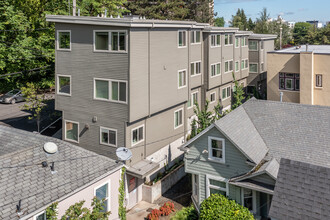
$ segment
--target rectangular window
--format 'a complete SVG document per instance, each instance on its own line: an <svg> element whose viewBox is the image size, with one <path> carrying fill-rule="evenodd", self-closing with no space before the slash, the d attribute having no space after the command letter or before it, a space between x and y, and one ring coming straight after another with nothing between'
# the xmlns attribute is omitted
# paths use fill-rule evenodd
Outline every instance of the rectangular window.
<svg viewBox="0 0 330 220"><path fill-rule="evenodd" d="M227 181L225 178L219 177L209 177L207 174L207 197L208 197L213 194L221 194L225 196L227 196Z"/></svg>
<svg viewBox="0 0 330 220"><path fill-rule="evenodd" d="M245 63L243 59L241 62L241 69L243 70L245 67Z"/></svg>
<svg viewBox="0 0 330 220"><path fill-rule="evenodd" d="M193 190L192 188L192 195L196 202L197 201L198 201L199 192L198 194L199 186L199 176L195 174L192 174L192 184L193 182L192 186Z"/></svg>
<svg viewBox="0 0 330 220"><path fill-rule="evenodd" d="M181 47L185 47L186 45L186 31L179 31L178 34L179 35L178 38L178 46Z"/></svg>
<svg viewBox="0 0 330 220"><path fill-rule="evenodd" d="M233 43L233 35L231 34L225 34L225 45L232 45Z"/></svg>
<svg viewBox="0 0 330 220"><path fill-rule="evenodd" d="M70 95L71 95L71 76L58 75L57 82L57 94Z"/></svg>
<svg viewBox="0 0 330 220"><path fill-rule="evenodd" d="M199 43L201 42L200 38L201 40L201 32L199 31L191 31L191 43L194 44Z"/></svg>
<svg viewBox="0 0 330 220"><path fill-rule="evenodd" d="M316 74L316 85L315 83L316 87L321 88L322 86L322 74Z"/></svg>
<svg viewBox="0 0 330 220"><path fill-rule="evenodd" d="M238 48L239 46L239 38L237 36L235 39L235 47Z"/></svg>
<svg viewBox="0 0 330 220"><path fill-rule="evenodd" d="M178 87L179 89L185 87L186 87L187 83L187 81L186 70L181 70L183 71L179 71L178 74Z"/></svg>
<svg viewBox="0 0 330 220"><path fill-rule="evenodd" d="M71 48L71 31L60 31L59 29L58 34L58 50L69 50L70 52Z"/></svg>
<svg viewBox="0 0 330 220"><path fill-rule="evenodd" d="M279 89L284 90L299 91L300 89L300 78L299 74L283 73L279 73Z"/></svg>
<svg viewBox="0 0 330 220"><path fill-rule="evenodd" d="M108 51L109 49L109 32L101 32L95 31L95 37L94 41L95 39L94 46L95 50L102 51Z"/></svg>
<svg viewBox="0 0 330 220"><path fill-rule="evenodd" d="M126 32L111 32L111 50L114 51L126 51Z"/></svg>
<svg viewBox="0 0 330 220"><path fill-rule="evenodd" d="M221 35L217 34L213 34L212 36L211 34L211 47L217 47L221 46Z"/></svg>
<svg viewBox="0 0 330 220"><path fill-rule="evenodd" d="M176 128L180 127L183 123L183 109L181 109L174 112L174 128Z"/></svg>
<svg viewBox="0 0 330 220"><path fill-rule="evenodd" d="M208 137L208 145L209 159L212 160L216 160L220 162L225 163L225 140L221 138L213 137Z"/></svg>
<svg viewBox="0 0 330 220"><path fill-rule="evenodd" d="M210 94L210 103L211 103L215 102L216 98L216 92L214 92Z"/></svg>
<svg viewBox="0 0 330 220"><path fill-rule="evenodd" d="M233 61L226 61L225 64L225 73L227 73L233 71Z"/></svg>
<svg viewBox="0 0 330 220"><path fill-rule="evenodd" d="M192 105L196 105L197 102L198 104L198 92L194 92L193 94L192 92L192 99L191 97L192 103Z"/></svg>
<svg viewBox="0 0 330 220"><path fill-rule="evenodd" d="M65 140L76 142L78 143L79 141L79 123L71 121L65 121Z"/></svg>
<svg viewBox="0 0 330 220"><path fill-rule="evenodd" d="M231 95L231 87L229 86L227 87L222 89L222 100L224 100L230 97Z"/></svg>
<svg viewBox="0 0 330 220"><path fill-rule="evenodd" d="M211 67L211 77L218 75L222 74L221 73L221 64L219 63L215 64L212 64Z"/></svg>
<svg viewBox="0 0 330 220"><path fill-rule="evenodd" d="M123 81L112 80L106 79L94 79L94 99L106 100L111 101L125 103L127 103L127 83Z"/></svg>
<svg viewBox="0 0 330 220"><path fill-rule="evenodd" d="M244 188L243 191L243 206L247 208L251 211L253 210L253 193L251 189Z"/></svg>
<svg viewBox="0 0 330 220"><path fill-rule="evenodd" d="M201 62L199 61L200 62L195 62L191 63L191 76L198 75L201 73Z"/></svg>
<svg viewBox="0 0 330 220"><path fill-rule="evenodd" d="M239 61L236 61L235 64L235 72L238 72L239 70Z"/></svg>
<svg viewBox="0 0 330 220"><path fill-rule="evenodd" d="M241 40L241 45L242 47L247 46L247 37L242 37Z"/></svg>
<svg viewBox="0 0 330 220"><path fill-rule="evenodd" d="M95 189L94 195L98 200L103 201L102 205L103 209L101 212L106 212L110 211L109 202L109 195L110 195L109 191L110 187L109 188L109 183L107 183Z"/></svg>
<svg viewBox="0 0 330 220"><path fill-rule="evenodd" d="M35 216L34 215L34 220L46 220L46 212L44 211L40 213Z"/></svg>
<svg viewBox="0 0 330 220"><path fill-rule="evenodd" d="M143 125L141 126L140 126L136 128L132 129L132 146L137 144L143 141L144 139L144 125Z"/></svg>
<svg viewBox="0 0 330 220"><path fill-rule="evenodd" d="M257 73L258 71L258 64L254 64L250 63L249 66L249 72L253 73Z"/></svg>
<svg viewBox="0 0 330 220"><path fill-rule="evenodd" d="M100 143L105 145L116 146L116 140L117 134L116 136L117 131L115 129L111 129L102 127L100 127Z"/></svg>
<svg viewBox="0 0 330 220"><path fill-rule="evenodd" d="M258 42L256 41L251 41L250 39L249 44L249 50L256 51L258 50Z"/></svg>

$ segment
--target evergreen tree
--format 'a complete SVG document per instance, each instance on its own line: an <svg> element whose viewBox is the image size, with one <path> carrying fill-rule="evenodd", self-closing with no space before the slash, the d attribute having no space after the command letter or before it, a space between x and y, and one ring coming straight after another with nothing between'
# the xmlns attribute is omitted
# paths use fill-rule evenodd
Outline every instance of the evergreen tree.
<svg viewBox="0 0 330 220"><path fill-rule="evenodd" d="M267 8L263 8L263 10L259 13L261 17L257 18L255 29L255 33L265 34L269 34L270 32L268 28L268 21L270 17L269 13L267 12Z"/></svg>
<svg viewBox="0 0 330 220"><path fill-rule="evenodd" d="M224 17L216 17L214 20L214 26L219 27L224 27L225 23Z"/></svg>
<svg viewBox="0 0 330 220"><path fill-rule="evenodd" d="M295 45L304 44L308 42L306 41L312 41L310 40L316 38L314 37L312 32L313 27L310 23L304 22L297 22L293 30L293 37L294 43ZM313 37L311 37L312 35Z"/></svg>
<svg viewBox="0 0 330 220"><path fill-rule="evenodd" d="M255 24L252 20L253 19L249 18L247 26L247 28L249 31L253 31L254 30L256 25Z"/></svg>
<svg viewBox="0 0 330 220"><path fill-rule="evenodd" d="M245 13L243 9L238 9L236 13L237 14L232 16L232 20L230 21L231 27L236 27L240 29L241 30L246 30L247 28L247 19Z"/></svg>

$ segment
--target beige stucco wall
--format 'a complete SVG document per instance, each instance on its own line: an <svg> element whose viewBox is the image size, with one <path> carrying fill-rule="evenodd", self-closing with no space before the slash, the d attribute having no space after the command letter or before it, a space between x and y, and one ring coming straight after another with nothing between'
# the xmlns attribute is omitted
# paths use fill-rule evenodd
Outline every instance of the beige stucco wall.
<svg viewBox="0 0 330 220"><path fill-rule="evenodd" d="M299 91L295 91L279 90L279 72L292 73L300 73L300 63L299 54L282 54L268 53L267 56L268 61L267 82L267 100L280 101L280 92L283 92L283 102L291 102L300 103L300 96Z"/></svg>
<svg viewBox="0 0 330 220"><path fill-rule="evenodd" d="M314 73L313 77L314 87L314 104L317 105L321 105L330 106L330 55L325 55L315 54L314 57ZM315 85L316 80L315 78L316 74L322 74L323 86L322 88L316 88Z"/></svg>
<svg viewBox="0 0 330 220"><path fill-rule="evenodd" d="M65 199L61 201L58 201L58 216L59 218L63 216L64 215L66 210L72 205L83 200L85 201L84 207L91 208L91 203L93 198L95 194L94 193L95 189L101 186L106 183L110 183L109 192L109 201L111 214L109 218L109 220L115 219L119 219L118 212L118 198L119 192L118 194L120 175L120 170L122 169L118 169L117 171L107 176L93 184L85 188ZM28 219L30 220L34 220L34 217L30 218Z"/></svg>
<svg viewBox="0 0 330 220"><path fill-rule="evenodd" d="M313 104L313 86L314 82L313 77L314 73L314 65L313 58L314 60L313 53L311 52L301 52L300 55L300 103L303 104Z"/></svg>

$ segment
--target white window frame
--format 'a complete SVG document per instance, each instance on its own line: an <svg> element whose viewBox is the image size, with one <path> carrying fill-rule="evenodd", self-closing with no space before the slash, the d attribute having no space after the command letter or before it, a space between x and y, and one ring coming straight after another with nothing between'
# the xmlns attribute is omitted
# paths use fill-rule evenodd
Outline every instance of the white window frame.
<svg viewBox="0 0 330 220"><path fill-rule="evenodd" d="M58 95L69 96L71 96L72 92L72 79L71 75L67 75L57 74L57 81L56 85L57 87L56 91ZM65 93L61 93L59 90L60 88L60 84L59 77L69 77L70 79L70 92L69 94Z"/></svg>
<svg viewBox="0 0 330 220"><path fill-rule="evenodd" d="M249 51L258 51L259 44L257 40L252 40L248 41L248 47L251 42L256 42L257 46L256 44L256 49L250 49L250 48L249 46Z"/></svg>
<svg viewBox="0 0 330 220"><path fill-rule="evenodd" d="M201 75L202 70L201 61L200 59L199 61L191 62L192 65L193 63L194 69L194 74L192 75L190 74L191 77L193 77ZM200 63L200 73L196 73L197 65L197 63Z"/></svg>
<svg viewBox="0 0 330 220"><path fill-rule="evenodd" d="M214 63L210 65L210 78L216 77L221 75L221 62L216 62L218 63ZM212 74L212 66L215 66L215 74L213 77ZM220 71L217 75L217 65L220 64Z"/></svg>
<svg viewBox="0 0 330 220"><path fill-rule="evenodd" d="M240 46L240 42L241 38L240 37L236 37L235 35L235 48L239 48ZM238 40L238 47L236 44L236 40Z"/></svg>
<svg viewBox="0 0 330 220"><path fill-rule="evenodd" d="M196 189L197 191L197 196L196 194L197 199L196 200L198 201L195 201L199 203L199 196L200 198L199 193L200 195L199 190L199 184L200 186L199 182L199 178L200 178L199 174L192 173L192 195L193 199L195 199L194 197L194 193ZM197 189L194 188L196 188L195 185L195 176L197 176Z"/></svg>
<svg viewBox="0 0 330 220"><path fill-rule="evenodd" d="M233 46L233 42L234 44L233 40L234 36L233 34L226 34L223 36L225 36L225 43L224 41L225 44L223 45L228 46ZM226 35L228 36L228 44L226 44ZM232 39L232 41L230 44L229 38L230 40L230 35Z"/></svg>
<svg viewBox="0 0 330 220"><path fill-rule="evenodd" d="M110 53L127 53L128 51L128 34L127 30L93 30L93 52L98 52L105 53L103 52ZM97 32L108 32L108 50L96 50L95 45L95 33ZM117 33L124 32L125 32L125 50L112 50L112 33L114 32L119 32ZM118 41L118 49L119 47L119 40ZM119 35L118 38L119 39Z"/></svg>
<svg viewBox="0 0 330 220"><path fill-rule="evenodd" d="M211 93L210 94L210 104L215 102L216 100L216 91ZM214 96L214 100L213 102L211 98L213 94Z"/></svg>
<svg viewBox="0 0 330 220"><path fill-rule="evenodd" d="M178 73L178 89L181 89L187 87L187 69L181 69L183 70L179 70ZM185 79L185 84L184 85L180 87L180 72L185 72L185 76L186 74Z"/></svg>
<svg viewBox="0 0 330 220"><path fill-rule="evenodd" d="M194 91L196 92L191 93L190 100L190 106L188 106L188 109L190 109L195 105L193 101L194 94L197 94L197 103L198 101L198 91Z"/></svg>
<svg viewBox="0 0 330 220"><path fill-rule="evenodd" d="M103 145L116 147L118 142L117 141L117 135L118 137L117 133L117 129L109 128L100 126L100 133L99 131L100 137L100 144ZM115 138L115 143L116 143L115 145L108 143L103 143L102 140L102 129L111 130L109 131L114 131L116 133Z"/></svg>
<svg viewBox="0 0 330 220"><path fill-rule="evenodd" d="M46 220L47 215L46 217L46 211L43 211L37 214L33 217L33 220L36 220L38 218L36 217L42 214L44 214L45 218L43 219Z"/></svg>
<svg viewBox="0 0 330 220"><path fill-rule="evenodd" d="M108 180L103 183L98 185L94 188L94 197L96 197L96 191L99 187L100 188L106 184L108 184L108 192L107 203L108 211L111 211L111 204L110 200L111 194L111 180Z"/></svg>
<svg viewBox="0 0 330 220"><path fill-rule="evenodd" d="M221 34L212 34L211 34L210 37L210 47L212 48L221 47L221 37L222 39ZM215 39L215 45L212 45L212 37L216 38ZM218 45L217 43L217 36L219 35L220 37L220 41Z"/></svg>
<svg viewBox="0 0 330 220"><path fill-rule="evenodd" d="M235 61L235 72L239 72L240 68L240 64L239 61ZM236 71L236 62L238 65L238 69Z"/></svg>
<svg viewBox="0 0 330 220"><path fill-rule="evenodd" d="M93 99L95 100L111 102L118 103L127 104L128 102L128 82L125 80L116 80L112 79L98 78L93 78ZM122 82L126 83L126 101L114 100L112 100L112 82L118 82L118 83ZM103 81L108 81L108 93L109 99L99 98L96 97L96 80ZM119 97L119 92L118 95Z"/></svg>
<svg viewBox="0 0 330 220"><path fill-rule="evenodd" d="M241 37L241 42L243 39L244 45L243 43L242 47L248 47L248 41L245 39L247 39L246 35L245 37Z"/></svg>
<svg viewBox="0 0 330 220"><path fill-rule="evenodd" d="M249 72L252 73L258 73L258 63L250 62L249 65ZM250 67L251 63L252 65L256 65L256 72L252 72L250 71Z"/></svg>
<svg viewBox="0 0 330 220"><path fill-rule="evenodd" d="M145 128L143 123L142 125L140 125L136 127L131 129L131 146L134 146L144 141L145 137ZM135 143L133 143L133 132L134 130L138 130L142 127L143 129L143 138ZM139 134L138 135L139 137Z"/></svg>
<svg viewBox="0 0 330 220"><path fill-rule="evenodd" d="M184 113L183 108L179 108L181 109L176 109L178 110L174 111L174 129L177 129L181 127L182 125L183 127L184 121ZM180 112L178 111L182 111L182 123L176 127L175 122L176 122L176 118L175 115L176 117L176 112Z"/></svg>
<svg viewBox="0 0 330 220"><path fill-rule="evenodd" d="M256 214L256 207L257 209L256 200L256 191L248 188L246 189L252 190L252 209L251 211L249 210L251 212L254 214ZM242 203L241 205L245 207L244 204L245 206L244 201L244 189L245 188L241 187L241 199Z"/></svg>
<svg viewBox="0 0 330 220"><path fill-rule="evenodd" d="M177 40L178 48L186 48L188 43L187 40L187 30L178 30L177 36ZM180 46L179 44L180 38L179 33L181 32L185 32L185 45L184 46Z"/></svg>
<svg viewBox="0 0 330 220"><path fill-rule="evenodd" d="M228 71L226 72L227 71L223 72L226 74L234 71L234 64L233 59L225 61L225 66L223 67L226 67L226 63L228 62ZM230 64L229 66L230 62L232 62L232 66L233 68L231 71L230 68Z"/></svg>
<svg viewBox="0 0 330 220"><path fill-rule="evenodd" d="M244 68L242 70L249 69L249 63L248 63L248 59L242 59L241 61L243 61L244 62ZM246 64L247 63L247 65ZM246 67L247 66L247 67Z"/></svg>
<svg viewBox="0 0 330 220"><path fill-rule="evenodd" d="M229 85L230 86L223 87L221 90L221 97L222 101L223 101L231 97L231 93L228 97L228 92L227 91L229 87L231 91L231 86ZM223 98L222 96L222 92L224 88L226 91L226 98Z"/></svg>
<svg viewBox="0 0 330 220"><path fill-rule="evenodd" d="M210 195L210 188L216 189L217 190L224 191L226 194L227 197L229 194L228 179L218 176L216 176L208 175L207 173L206 178L206 197L207 199ZM210 184L210 180L213 180L223 182L226 184L226 188L221 187L212 185Z"/></svg>
<svg viewBox="0 0 330 220"><path fill-rule="evenodd" d="M202 35L201 37L202 33L202 31L201 30L195 30L191 30L192 33L190 33L194 35L194 40L195 42L191 41L192 46L193 45L196 45L201 44ZM196 42L197 31L198 32L199 31L200 35L200 41L198 42Z"/></svg>
<svg viewBox="0 0 330 220"><path fill-rule="evenodd" d="M208 160L215 162L222 163L224 164L225 162L225 139L217 137L209 136L208 137ZM212 154L212 140L213 140L221 141L222 143L222 153L223 157L221 158L213 157Z"/></svg>
<svg viewBox="0 0 330 220"><path fill-rule="evenodd" d="M64 130L65 128L64 132L65 132L64 134L65 140L70 142L79 143L79 133L80 129L79 126L79 122L74 121L70 120L64 120ZM67 122L74 123L72 124L77 124L78 126L77 132L78 130L77 138L78 140L77 141L70 139L67 138L67 131L66 124Z"/></svg>
<svg viewBox="0 0 330 220"><path fill-rule="evenodd" d="M58 51L71 51L72 49L72 41L71 43L72 39L71 30L57 30L57 39L56 43L57 45L56 47ZM58 47L60 46L59 43L59 33L62 32L69 32L70 34L70 49L60 48Z"/></svg>

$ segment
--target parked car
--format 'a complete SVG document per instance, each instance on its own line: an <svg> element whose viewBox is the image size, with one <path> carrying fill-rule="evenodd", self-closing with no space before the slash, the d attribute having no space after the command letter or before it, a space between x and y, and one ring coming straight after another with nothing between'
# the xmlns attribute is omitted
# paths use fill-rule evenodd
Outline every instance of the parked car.
<svg viewBox="0 0 330 220"><path fill-rule="evenodd" d="M0 103L6 103L15 104L17 102L21 102L25 100L25 99L21 91L22 90L15 89L13 90L12 90L1 96L0 97Z"/></svg>

